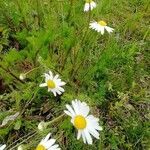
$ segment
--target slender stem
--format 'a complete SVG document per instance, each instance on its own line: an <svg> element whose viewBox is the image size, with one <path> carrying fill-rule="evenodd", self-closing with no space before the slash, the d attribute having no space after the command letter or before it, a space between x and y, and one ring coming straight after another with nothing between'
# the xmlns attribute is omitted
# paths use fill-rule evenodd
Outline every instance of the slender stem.
<svg viewBox="0 0 150 150"><path fill-rule="evenodd" d="M36 131L33 132L25 135L26 136L21 137L12 143L8 146L7 145L7 149L13 145L16 145L16 143L20 141L21 140L26 139L30 136L36 133ZM12 147L11 149L15 148L16 147ZM19 144L21 143L17 144L18 145L21 145Z"/></svg>
<svg viewBox="0 0 150 150"><path fill-rule="evenodd" d="M45 123L47 127L48 126L51 125L56 122L57 122L62 119L65 115L64 112L63 114L56 118L51 121Z"/></svg>
<svg viewBox="0 0 150 150"><path fill-rule="evenodd" d="M9 149L12 150L16 148L20 145L27 141L36 135L38 132L34 132L33 134L22 141L18 144L11 148Z"/></svg>
<svg viewBox="0 0 150 150"><path fill-rule="evenodd" d="M35 98L37 93L39 89L38 85L36 89L36 90L32 96L30 100L30 101L27 102L24 107L21 113L19 114L22 115L25 111L25 110L30 104L34 99Z"/></svg>
<svg viewBox="0 0 150 150"><path fill-rule="evenodd" d="M26 75L39 68L41 67L39 66L37 67L36 67L32 69L25 73Z"/></svg>

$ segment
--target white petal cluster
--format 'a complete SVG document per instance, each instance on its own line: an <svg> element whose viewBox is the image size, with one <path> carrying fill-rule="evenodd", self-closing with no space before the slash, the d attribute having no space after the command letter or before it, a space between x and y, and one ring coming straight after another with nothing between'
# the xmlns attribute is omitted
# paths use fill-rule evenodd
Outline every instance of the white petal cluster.
<svg viewBox="0 0 150 150"><path fill-rule="evenodd" d="M45 78L45 83L40 84L40 87L46 87L47 85L48 89L48 93L50 90L54 95L55 97L57 94L60 95L65 91L62 87L62 85L63 87L66 83L62 81L61 80L59 77L59 75L57 75L53 76L53 74L50 70L49 73L46 73L44 74Z"/></svg>
<svg viewBox="0 0 150 150"><path fill-rule="evenodd" d="M113 32L114 29L108 26L107 25L104 21L101 21L97 22L95 21L90 23L90 28L97 31L97 32L101 32L102 36L103 35L105 30L109 33Z"/></svg>
<svg viewBox="0 0 150 150"><path fill-rule="evenodd" d="M85 13L86 12L90 10L92 10L96 7L96 3L95 2L91 0L92 1L89 0L85 3L84 8Z"/></svg>
<svg viewBox="0 0 150 150"><path fill-rule="evenodd" d="M74 126L77 127L78 131L77 139L81 139L79 138L82 137L84 143L92 144L93 143L91 135L95 137L97 139L99 139L99 132L97 132L102 130L102 128L99 124L99 119L94 117L93 115L89 115L89 110L90 112L89 106L84 102L82 102L78 100L74 100L73 102L72 100L72 106L68 105L66 105L67 110L64 111L65 113L71 117L71 121ZM78 121L75 120L78 118ZM80 128L80 127L84 127L85 128Z"/></svg>

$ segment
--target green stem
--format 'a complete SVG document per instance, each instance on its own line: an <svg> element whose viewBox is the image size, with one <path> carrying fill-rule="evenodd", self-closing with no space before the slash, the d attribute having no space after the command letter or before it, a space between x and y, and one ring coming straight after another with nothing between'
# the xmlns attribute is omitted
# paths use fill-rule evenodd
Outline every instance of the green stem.
<svg viewBox="0 0 150 150"><path fill-rule="evenodd" d="M35 136L38 132L34 132L34 133L22 141L18 144L8 150L14 150L16 148L20 145L27 141ZM9 145L9 147L10 147L10 146Z"/></svg>
<svg viewBox="0 0 150 150"><path fill-rule="evenodd" d="M39 66L40 67L36 67L32 69L25 73L24 74L26 75L30 73L39 68L41 67Z"/></svg>
<svg viewBox="0 0 150 150"><path fill-rule="evenodd" d="M63 114L56 118L51 121L45 123L46 126L52 125L53 123L57 122L62 119L65 115L64 112Z"/></svg>

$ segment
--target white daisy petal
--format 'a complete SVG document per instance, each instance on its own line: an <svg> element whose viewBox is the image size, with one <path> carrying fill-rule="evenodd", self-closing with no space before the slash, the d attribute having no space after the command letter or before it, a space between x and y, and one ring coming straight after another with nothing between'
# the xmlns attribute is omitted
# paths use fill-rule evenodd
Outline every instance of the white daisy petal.
<svg viewBox="0 0 150 150"><path fill-rule="evenodd" d="M49 73L50 77L54 78L53 77L53 74L50 70Z"/></svg>
<svg viewBox="0 0 150 150"><path fill-rule="evenodd" d="M91 22L90 24L90 28L95 29L97 24L97 22Z"/></svg>
<svg viewBox="0 0 150 150"><path fill-rule="evenodd" d="M80 139L82 132L83 131L79 130L78 129L77 140Z"/></svg>
<svg viewBox="0 0 150 150"><path fill-rule="evenodd" d="M109 33L113 32L114 29L110 27L106 26L105 28Z"/></svg>
<svg viewBox="0 0 150 150"><path fill-rule="evenodd" d="M93 116L94 115L90 115L86 118L92 121L98 122L99 120L100 119Z"/></svg>
<svg viewBox="0 0 150 150"><path fill-rule="evenodd" d="M89 127L88 126L89 133L92 135L97 139L99 139L99 135L98 131L93 128L93 126Z"/></svg>
<svg viewBox="0 0 150 150"><path fill-rule="evenodd" d="M59 91L64 92L65 91L62 87L58 87Z"/></svg>
<svg viewBox="0 0 150 150"><path fill-rule="evenodd" d="M86 140L85 133L83 132L81 133L83 141L86 145Z"/></svg>
<svg viewBox="0 0 150 150"><path fill-rule="evenodd" d="M96 7L96 3L93 1L92 0L91 5L94 9Z"/></svg>
<svg viewBox="0 0 150 150"><path fill-rule="evenodd" d="M86 105L86 103L82 103L81 106L80 110L82 115L85 117L87 116L90 110L89 106Z"/></svg>
<svg viewBox="0 0 150 150"><path fill-rule="evenodd" d="M104 33L104 29L106 29L104 27L100 27L99 30L103 36Z"/></svg>
<svg viewBox="0 0 150 150"><path fill-rule="evenodd" d="M47 80L50 79L51 79L49 74L45 73L44 74L44 75Z"/></svg>
<svg viewBox="0 0 150 150"><path fill-rule="evenodd" d="M73 115L68 111L64 110L65 113L71 117L73 117Z"/></svg>
<svg viewBox="0 0 150 150"><path fill-rule="evenodd" d="M60 81L62 82L59 82L58 86L63 86L67 83Z"/></svg>
<svg viewBox="0 0 150 150"><path fill-rule="evenodd" d="M72 101L72 105L76 114L78 114L79 110L78 103L77 105L77 101Z"/></svg>
<svg viewBox="0 0 150 150"><path fill-rule="evenodd" d="M54 80L57 80L59 76L58 73L54 78Z"/></svg>
<svg viewBox="0 0 150 150"><path fill-rule="evenodd" d="M75 117L75 112L74 111L70 105L66 105L66 107L70 113L74 115Z"/></svg>
<svg viewBox="0 0 150 150"><path fill-rule="evenodd" d="M92 1L90 4L91 10L92 10L96 7L96 3Z"/></svg>
<svg viewBox="0 0 150 150"><path fill-rule="evenodd" d="M93 127L97 130L102 131L104 129L102 127L97 125L98 126Z"/></svg>
<svg viewBox="0 0 150 150"><path fill-rule="evenodd" d="M55 139L51 139L45 143L45 146L47 149L51 147L52 145L53 147L53 144L57 141Z"/></svg>
<svg viewBox="0 0 150 150"><path fill-rule="evenodd" d="M50 137L51 133L50 133L44 138L43 138L41 142L44 143L47 141L48 141L48 140Z"/></svg>
<svg viewBox="0 0 150 150"><path fill-rule="evenodd" d="M52 146L47 150L56 150L59 146L60 145L56 144Z"/></svg>
<svg viewBox="0 0 150 150"><path fill-rule="evenodd" d="M38 86L40 87L46 87L47 85L47 83L43 83Z"/></svg>
<svg viewBox="0 0 150 150"><path fill-rule="evenodd" d="M55 97L57 96L56 91L52 91Z"/></svg>
<svg viewBox="0 0 150 150"><path fill-rule="evenodd" d="M58 90L55 92L59 95L63 94Z"/></svg>
<svg viewBox="0 0 150 150"><path fill-rule="evenodd" d="M88 130L85 129L84 131L85 137L87 141L88 144L92 144L92 140L91 135L90 135Z"/></svg>

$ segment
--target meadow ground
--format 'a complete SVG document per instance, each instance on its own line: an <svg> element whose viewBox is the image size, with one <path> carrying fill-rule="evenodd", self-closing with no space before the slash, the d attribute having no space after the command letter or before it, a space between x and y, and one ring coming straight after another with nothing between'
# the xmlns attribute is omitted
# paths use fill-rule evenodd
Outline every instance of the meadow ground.
<svg viewBox="0 0 150 150"><path fill-rule="evenodd" d="M85 1L78 0L0 0L0 95L0 144L7 144L7 150L15 150L20 144L24 145L26 150L34 149L43 137L50 132L63 150L147 150L150 148L149 139L150 141L149 122L150 115L149 111L150 79L149 73L150 69L150 56L148 44L149 34L149 0L97 0L97 7L91 11L87 12L83 11ZM87 103L90 107L91 113L99 119L99 124L104 128L100 133L100 139L93 139L93 145L88 145L83 143L82 139L76 140L77 133L76 129L72 125L68 116L62 116L66 104L70 104L73 99L78 99ZM64 87L65 91L61 96L55 96L45 88L38 87L44 80L42 74L49 70L60 75L60 78L67 83ZM102 35L89 28L89 23L94 20L105 20L109 26L115 29L113 33L110 34L106 32ZM38 131L38 125L41 121L50 122L47 128L42 132ZM8 116L18 113L19 115L10 119ZM19 77L23 72L25 79L22 81ZM5 120L5 124L1 124Z"/></svg>

